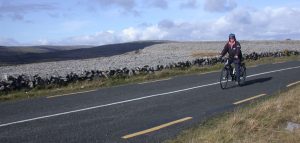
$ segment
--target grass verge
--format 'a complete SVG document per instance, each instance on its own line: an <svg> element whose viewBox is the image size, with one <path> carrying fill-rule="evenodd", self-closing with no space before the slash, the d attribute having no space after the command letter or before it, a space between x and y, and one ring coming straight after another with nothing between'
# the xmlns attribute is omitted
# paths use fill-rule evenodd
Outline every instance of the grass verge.
<svg viewBox="0 0 300 143"><path fill-rule="evenodd" d="M102 80L84 81L70 84L66 86L62 87L48 87L44 89L38 89L38 88L28 91L23 91L25 90L11 92L7 94L0 94L0 101L5 101L9 100L29 98L43 96L51 96L60 94L65 94L102 88L110 87L115 86L138 83L147 81L156 80L172 77L180 75L189 75L193 74L210 72L219 70L224 66L221 64L216 64L218 65L200 67L194 66L190 68L166 70L161 71L153 74L141 75L130 77L124 77L114 78ZM247 67L255 65L283 62L291 61L300 60L300 56L288 56L290 57L270 58L262 58L256 61L245 61Z"/></svg>
<svg viewBox="0 0 300 143"><path fill-rule="evenodd" d="M294 132L290 132L285 129L288 121L296 123L300 123L300 86L299 84L289 89L277 94L276 96L268 97L258 101L250 103L251 104L238 109L230 113L226 113L218 117L216 117L205 122L192 129L187 130L182 133L178 137L173 140L165 141L168 143L232 143L230 142L239 143L267 143L271 142L278 143L298 143L300 140L300 129L294 130Z"/></svg>

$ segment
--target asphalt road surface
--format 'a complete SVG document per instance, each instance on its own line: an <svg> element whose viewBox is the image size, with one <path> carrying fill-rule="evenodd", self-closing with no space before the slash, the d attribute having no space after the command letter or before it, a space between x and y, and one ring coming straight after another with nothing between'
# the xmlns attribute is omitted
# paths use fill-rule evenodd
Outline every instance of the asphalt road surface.
<svg viewBox="0 0 300 143"><path fill-rule="evenodd" d="M287 86L300 81L300 60L291 62L262 65L255 67L248 67L247 72L248 76L245 85L241 87L235 86L234 83L230 83L230 88L222 90L218 82L220 73L216 72L184 76L180 76L162 80L145 83L127 85L68 95L62 95L50 97L44 97L32 99L6 102L0 103L0 143L13 142L36 142L40 143L55 142L55 143L62 142L107 142L111 143L118 142L135 142L139 143L148 142L161 142L176 136L182 130L192 127L208 118L226 111L230 111L239 106L247 104L252 101L265 97L273 95L279 91L287 88Z"/></svg>

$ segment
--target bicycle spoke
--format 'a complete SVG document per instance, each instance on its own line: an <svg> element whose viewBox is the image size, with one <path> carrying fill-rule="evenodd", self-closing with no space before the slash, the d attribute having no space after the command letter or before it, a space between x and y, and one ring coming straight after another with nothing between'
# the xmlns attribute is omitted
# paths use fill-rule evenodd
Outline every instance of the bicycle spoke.
<svg viewBox="0 0 300 143"><path fill-rule="evenodd" d="M223 68L221 72L220 81L220 85L222 89L225 89L227 86L228 78L229 74L227 69L225 68Z"/></svg>

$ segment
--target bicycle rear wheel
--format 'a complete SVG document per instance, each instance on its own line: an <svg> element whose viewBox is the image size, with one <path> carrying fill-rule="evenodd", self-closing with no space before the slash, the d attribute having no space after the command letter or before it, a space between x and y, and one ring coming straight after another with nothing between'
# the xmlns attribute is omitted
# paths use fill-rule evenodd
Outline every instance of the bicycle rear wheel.
<svg viewBox="0 0 300 143"><path fill-rule="evenodd" d="M220 85L222 89L226 89L228 81L229 75L229 73L227 69L226 68L225 66L221 71L220 81Z"/></svg>

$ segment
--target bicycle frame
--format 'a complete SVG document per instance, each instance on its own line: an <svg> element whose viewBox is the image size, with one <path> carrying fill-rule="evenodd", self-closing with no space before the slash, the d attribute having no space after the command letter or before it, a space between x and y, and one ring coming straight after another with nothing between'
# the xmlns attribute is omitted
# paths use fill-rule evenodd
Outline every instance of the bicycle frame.
<svg viewBox="0 0 300 143"><path fill-rule="evenodd" d="M224 65L224 68L222 68L220 80L220 84L222 89L224 89L228 86L227 85L228 80L231 81L237 81L236 74L238 72L234 71L236 70L234 66L233 68L230 63L229 65L229 59L227 59ZM238 85L241 85L245 81L246 77L246 68L244 63L241 63L240 72L240 76L239 78L243 77L242 78L242 82L241 84L241 80L238 80ZM231 76L232 80L229 80L229 76L230 78Z"/></svg>
<svg viewBox="0 0 300 143"><path fill-rule="evenodd" d="M225 64L225 68L228 72L229 73L230 73L231 78L234 79L236 78L236 74L235 67L232 67L230 63L229 65L229 61L228 58Z"/></svg>

